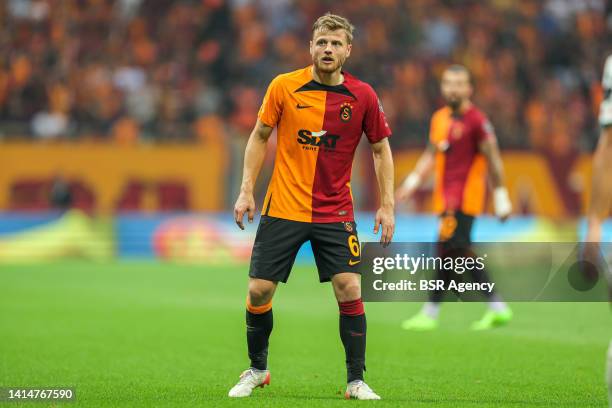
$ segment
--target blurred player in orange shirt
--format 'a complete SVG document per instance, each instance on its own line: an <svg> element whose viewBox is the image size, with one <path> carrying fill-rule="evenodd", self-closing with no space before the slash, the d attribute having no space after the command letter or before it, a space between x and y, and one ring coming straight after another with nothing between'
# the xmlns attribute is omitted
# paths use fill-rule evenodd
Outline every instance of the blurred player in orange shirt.
<svg viewBox="0 0 612 408"><path fill-rule="evenodd" d="M430 126L429 144L413 170L396 192L397 201L409 200L430 173L435 169L434 210L440 215L439 244L441 254L450 249L469 249L474 218L484 211L487 188L487 175L492 181L495 214L503 221L511 214L511 204L503 180L503 167L493 127L487 118L470 100L473 91L469 71L461 65L453 65L446 69L442 76L441 91L447 105L433 114ZM437 328L439 311L444 292L438 289L431 292L429 300L416 316L403 322L402 327L409 330L429 330ZM483 330L507 323L512 317L512 312L493 290L492 292L483 292L489 302L490 308L483 318L473 324L472 329ZM489 282L486 271L471 270L474 282ZM437 271L438 279L450 280L452 272L441 268Z"/></svg>

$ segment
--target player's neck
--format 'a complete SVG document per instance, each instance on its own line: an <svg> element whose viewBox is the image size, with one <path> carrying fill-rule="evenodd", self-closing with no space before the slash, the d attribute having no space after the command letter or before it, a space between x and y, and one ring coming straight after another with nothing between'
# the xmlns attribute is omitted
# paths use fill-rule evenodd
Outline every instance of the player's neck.
<svg viewBox="0 0 612 408"><path fill-rule="evenodd" d="M344 76L341 71L341 68L331 73L327 73L318 71L313 64L311 70L314 81L315 81L324 85L332 86L341 85L344 81Z"/></svg>

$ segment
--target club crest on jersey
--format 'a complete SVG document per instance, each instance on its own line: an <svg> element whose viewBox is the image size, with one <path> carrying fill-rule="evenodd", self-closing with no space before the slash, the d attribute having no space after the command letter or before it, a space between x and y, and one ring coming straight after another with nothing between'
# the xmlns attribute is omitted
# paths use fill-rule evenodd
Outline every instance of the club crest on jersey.
<svg viewBox="0 0 612 408"><path fill-rule="evenodd" d="M451 131L451 136L454 140L458 140L459 139L463 136L464 128L463 124L460 123L456 123L453 127Z"/></svg>
<svg viewBox="0 0 612 408"><path fill-rule="evenodd" d="M340 117L341 121L345 123L349 122L352 117L352 111L353 107L352 106L349 102L344 102L340 107Z"/></svg>
<svg viewBox="0 0 612 408"><path fill-rule="evenodd" d="M345 230L350 233L353 232L354 229L353 226L351 222L343 222Z"/></svg>

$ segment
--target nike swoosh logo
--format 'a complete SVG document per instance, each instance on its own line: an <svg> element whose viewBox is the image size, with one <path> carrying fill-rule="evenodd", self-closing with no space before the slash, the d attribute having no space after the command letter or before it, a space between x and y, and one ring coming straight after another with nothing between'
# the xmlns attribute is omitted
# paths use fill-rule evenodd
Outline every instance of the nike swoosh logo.
<svg viewBox="0 0 612 408"><path fill-rule="evenodd" d="M359 261L361 260L355 260L357 261L351 260L348 261L349 266L353 266L361 262Z"/></svg>
<svg viewBox="0 0 612 408"><path fill-rule="evenodd" d="M313 106L311 105L302 105L298 103L297 106L296 104L297 109L303 109L310 108Z"/></svg>

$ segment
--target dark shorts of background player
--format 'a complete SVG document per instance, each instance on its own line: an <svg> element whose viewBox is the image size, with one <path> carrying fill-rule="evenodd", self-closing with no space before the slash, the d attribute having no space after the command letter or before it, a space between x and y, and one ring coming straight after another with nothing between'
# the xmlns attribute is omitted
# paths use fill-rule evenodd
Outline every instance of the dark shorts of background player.
<svg viewBox="0 0 612 408"><path fill-rule="evenodd" d="M447 211L441 215L440 220L439 236L437 246L438 256L445 258L448 257L473 257L477 255L470 248L472 243L471 234L474 221L474 216L465 214L460 211ZM484 283L491 281L486 271L482 270L473 269L470 274L457 274L451 269L439 268L436 272L436 279L447 281L453 280L457 282L463 282L470 278L472 282ZM435 290L430 292L429 297L429 301L435 303L441 302L445 296L444 290ZM482 291L484 297L490 300L495 296L495 291ZM461 299L464 295L460 293L454 293Z"/></svg>
<svg viewBox="0 0 612 408"><path fill-rule="evenodd" d="M446 211L440 217L440 222L438 242L443 245L440 246L450 249L457 248L469 248L472 242L471 237L472 229L474 221L474 217L466 214L460 211Z"/></svg>
<svg viewBox="0 0 612 408"><path fill-rule="evenodd" d="M355 222L308 223L283 219L264 215L259 224L252 253L249 273L250 277L286 283L290 273L299 249L306 241L310 241L318 271L320 282L329 282L333 275L344 272L359 273L358 266L360 259L360 250Z"/></svg>

